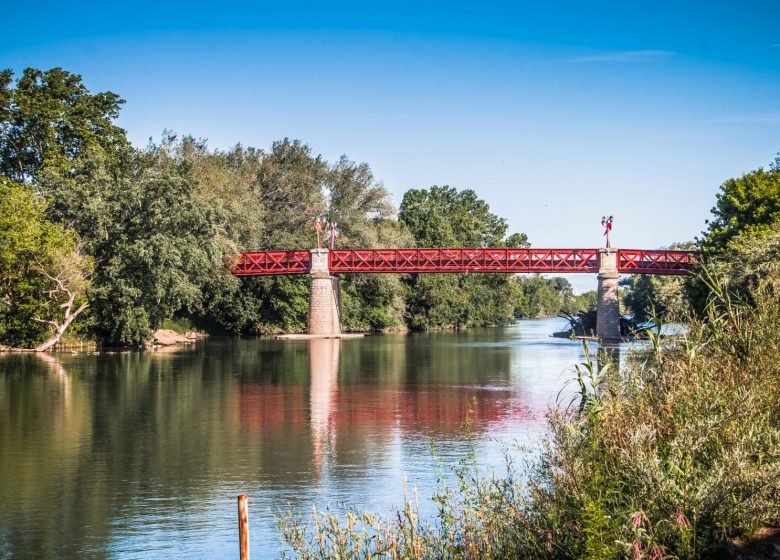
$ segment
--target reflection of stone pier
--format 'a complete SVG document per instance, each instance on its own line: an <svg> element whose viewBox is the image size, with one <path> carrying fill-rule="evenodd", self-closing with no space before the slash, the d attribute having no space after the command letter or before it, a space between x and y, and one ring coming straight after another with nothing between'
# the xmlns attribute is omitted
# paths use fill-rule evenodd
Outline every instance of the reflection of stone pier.
<svg viewBox="0 0 780 560"><path fill-rule="evenodd" d="M322 467L324 442L327 442L327 448L331 448L331 439L335 439L335 431L331 431L331 417L334 411L338 394L338 378L340 347L341 342L337 339L313 339L308 341L309 351L310 379L310 397L311 435L314 453L315 466L319 472Z"/></svg>

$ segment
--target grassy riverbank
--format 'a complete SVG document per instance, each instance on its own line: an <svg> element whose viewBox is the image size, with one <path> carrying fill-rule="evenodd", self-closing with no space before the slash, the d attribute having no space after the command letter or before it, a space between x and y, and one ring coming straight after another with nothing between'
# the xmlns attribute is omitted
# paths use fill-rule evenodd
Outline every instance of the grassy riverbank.
<svg viewBox="0 0 780 560"><path fill-rule="evenodd" d="M439 512L436 520L421 520L411 499L403 510L383 518L368 514L340 519L317 513L312 520L284 517L280 525L293 556L300 558L541 558L638 559L731 557L737 542L745 542L760 529L780 522L780 297L770 285L760 284L749 291L750 305L736 301L723 289L715 286L703 320L686 316L687 334L677 339L651 339L648 349L631 355L620 372L613 365L599 369L592 359L576 368L581 397L567 409L550 414L550 436L539 459L530 466L511 465L502 477L479 472L475 456L464 460L457 469L457 487L441 487L435 497Z"/></svg>

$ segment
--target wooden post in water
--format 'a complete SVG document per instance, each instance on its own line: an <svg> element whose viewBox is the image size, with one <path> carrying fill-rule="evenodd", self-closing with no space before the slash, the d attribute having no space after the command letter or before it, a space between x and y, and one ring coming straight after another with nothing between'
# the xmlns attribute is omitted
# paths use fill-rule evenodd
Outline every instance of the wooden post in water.
<svg viewBox="0 0 780 560"><path fill-rule="evenodd" d="M238 510L239 530L240 560L250 560L249 538L248 525L248 497L242 494L238 496Z"/></svg>

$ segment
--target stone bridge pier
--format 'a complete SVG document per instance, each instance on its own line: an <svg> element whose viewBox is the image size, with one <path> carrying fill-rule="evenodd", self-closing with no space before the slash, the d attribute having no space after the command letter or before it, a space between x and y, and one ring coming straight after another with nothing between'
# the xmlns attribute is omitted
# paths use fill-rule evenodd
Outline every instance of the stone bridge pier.
<svg viewBox="0 0 780 560"><path fill-rule="evenodd" d="M310 283L310 296L307 329L309 335L324 337L341 337L341 304L339 278L330 274L329 266L329 250L324 248L311 250ZM621 340L618 283L617 251L613 249L601 249L599 253L598 287L597 296L597 316L596 335L604 343L614 343Z"/></svg>
<svg viewBox="0 0 780 560"><path fill-rule="evenodd" d="M615 342L621 340L618 283L617 251L612 249L600 249L597 296L597 317L596 334L599 339L605 342Z"/></svg>
<svg viewBox="0 0 780 560"><path fill-rule="evenodd" d="M307 331L309 335L316 335L325 337L341 335L341 306L339 281L338 277L332 276L329 269L329 249L311 249L310 288L309 310L307 324Z"/></svg>

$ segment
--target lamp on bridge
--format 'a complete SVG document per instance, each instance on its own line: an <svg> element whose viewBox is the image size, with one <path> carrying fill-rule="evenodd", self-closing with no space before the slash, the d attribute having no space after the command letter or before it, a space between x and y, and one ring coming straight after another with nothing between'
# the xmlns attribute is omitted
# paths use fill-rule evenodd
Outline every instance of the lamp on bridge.
<svg viewBox="0 0 780 560"><path fill-rule="evenodd" d="M316 232L317 238L317 248L320 249L322 248L322 237L323 231L322 222L320 216L315 217L314 227Z"/></svg>
<svg viewBox="0 0 780 560"><path fill-rule="evenodd" d="M338 238L339 234L337 227L338 227L336 222L331 222L329 225L329 233L328 237L329 241L330 249L334 249L336 239Z"/></svg>
<svg viewBox="0 0 780 560"><path fill-rule="evenodd" d="M603 234L606 238L606 247L607 249L611 248L610 239L610 233L612 228L613 220L613 215L608 216L610 217L602 216L601 224L605 229L604 234Z"/></svg>

